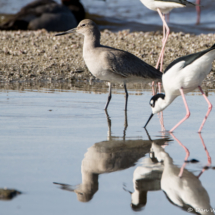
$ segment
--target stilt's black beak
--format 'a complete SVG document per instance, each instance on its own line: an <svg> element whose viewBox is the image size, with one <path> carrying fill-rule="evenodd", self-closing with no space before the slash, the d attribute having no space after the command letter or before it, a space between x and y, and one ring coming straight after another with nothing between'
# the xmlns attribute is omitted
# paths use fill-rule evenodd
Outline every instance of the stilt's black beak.
<svg viewBox="0 0 215 215"><path fill-rule="evenodd" d="M71 29L67 31L60 33L59 33L54 36L59 36L67 34L76 32L76 28L72 28L74 29Z"/></svg>
<svg viewBox="0 0 215 215"><path fill-rule="evenodd" d="M147 125L153 116L155 114L152 113L149 118L144 127L145 129Z"/></svg>

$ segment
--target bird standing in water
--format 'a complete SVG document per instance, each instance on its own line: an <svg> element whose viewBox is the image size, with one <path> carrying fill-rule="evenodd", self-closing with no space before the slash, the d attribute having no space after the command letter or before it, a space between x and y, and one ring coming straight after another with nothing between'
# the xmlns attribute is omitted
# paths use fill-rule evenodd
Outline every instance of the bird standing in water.
<svg viewBox="0 0 215 215"><path fill-rule="evenodd" d="M165 46L170 32L169 28L165 20L165 14L168 14L172 9L177 8L182 8L188 6L186 5L191 5L195 6L196 5L186 0L140 0L145 6L151 10L156 11L157 11L163 23L163 32L162 47L156 66L157 70L160 64L160 71L162 71L162 69L164 53Z"/></svg>
<svg viewBox="0 0 215 215"><path fill-rule="evenodd" d="M186 110L186 116L177 124L169 131L172 132L183 122L190 116L190 112L185 98L184 93L190 92L194 90L198 87L202 94L208 104L208 110L204 119L198 131L200 133L207 118L212 108L212 105L204 93L201 88L201 84L204 79L210 72L212 68L212 64L215 59L215 43L212 47L203 51L185 56L179 58L173 61L166 69L162 77L162 81L165 94L157 94L152 97L150 101L150 104L152 108L152 113L144 127L146 127L149 122L155 113L158 113L162 111L171 104L176 97L180 95L182 96Z"/></svg>
<svg viewBox="0 0 215 215"><path fill-rule="evenodd" d="M97 78L101 80L109 82L109 94L105 109L105 111L108 107L111 97L111 89L112 83L121 83L124 85L125 93L125 111L127 111L127 104L128 94L126 86L126 83L130 82L134 83L139 82L149 83L155 80L160 81L162 76L161 72L132 54L128 52L110 47L101 45L100 42L100 32L96 24L92 20L86 19L79 23L79 25L75 28L62 33L55 35L58 36L76 32L84 35L83 53L83 57L86 64L90 72Z"/></svg>

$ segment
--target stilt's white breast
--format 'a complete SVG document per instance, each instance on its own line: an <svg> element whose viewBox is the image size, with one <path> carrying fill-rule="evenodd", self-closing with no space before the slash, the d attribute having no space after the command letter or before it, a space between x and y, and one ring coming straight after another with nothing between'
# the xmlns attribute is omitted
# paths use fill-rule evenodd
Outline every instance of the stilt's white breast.
<svg viewBox="0 0 215 215"><path fill-rule="evenodd" d="M181 8L186 6L178 3L165 1L146 0L140 0L145 6L151 10L157 11L157 9L160 9L163 14L165 14L169 13L172 9L177 8Z"/></svg>

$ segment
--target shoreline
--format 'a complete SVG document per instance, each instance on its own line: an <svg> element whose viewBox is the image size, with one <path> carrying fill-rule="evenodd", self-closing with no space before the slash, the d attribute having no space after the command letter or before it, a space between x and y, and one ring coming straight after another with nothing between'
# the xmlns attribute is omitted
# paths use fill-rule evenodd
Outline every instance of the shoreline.
<svg viewBox="0 0 215 215"><path fill-rule="evenodd" d="M2 86L4 84L23 83L45 82L50 83L62 82L73 83L82 81L85 82L101 82L91 75L86 66L83 60L82 53L83 38L82 35L75 34L71 34L59 37L55 37L55 32L49 33L45 30L40 30L36 31L0 31L0 82ZM120 31L116 33L107 30L101 31L101 44L114 47L120 49L130 52L154 67L155 66L161 47L162 32L130 32L127 30ZM182 56L200 51L210 47L215 43L215 34L204 34L198 35L186 34L181 32L177 33L171 32L166 46L164 60L164 69L175 59ZM214 61L212 71L204 81L202 86L211 89L215 88L215 63Z"/></svg>

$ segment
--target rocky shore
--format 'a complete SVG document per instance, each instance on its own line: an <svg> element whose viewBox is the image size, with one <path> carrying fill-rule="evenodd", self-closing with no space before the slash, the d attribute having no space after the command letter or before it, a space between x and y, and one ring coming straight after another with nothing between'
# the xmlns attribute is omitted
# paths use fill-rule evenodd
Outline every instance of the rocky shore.
<svg viewBox="0 0 215 215"><path fill-rule="evenodd" d="M0 81L1 89L5 84L8 85L16 83L55 83L64 82L68 83L83 82L91 82L89 83L99 82L91 74L88 70L82 58L82 51L83 39L82 35L72 34L59 37L54 37L55 33L49 33L44 30L37 31L0 31ZM146 62L154 66L155 66L161 48L162 32L130 32L126 30L114 33L105 29L101 34L101 44L129 51ZM166 46L166 50L164 60L164 69L173 60L181 56L197 52L205 49L211 46L215 43L215 34L210 34L194 35L182 33L171 33ZM212 71L204 81L203 86L210 89L215 87L215 62L214 62Z"/></svg>

